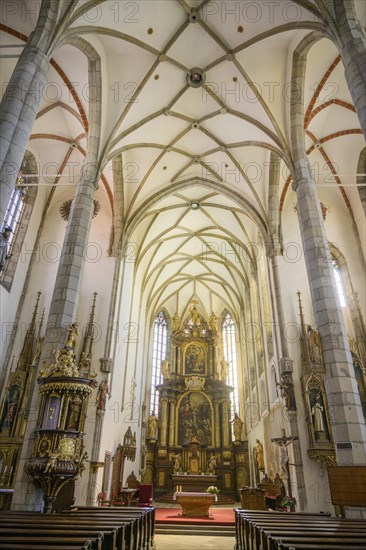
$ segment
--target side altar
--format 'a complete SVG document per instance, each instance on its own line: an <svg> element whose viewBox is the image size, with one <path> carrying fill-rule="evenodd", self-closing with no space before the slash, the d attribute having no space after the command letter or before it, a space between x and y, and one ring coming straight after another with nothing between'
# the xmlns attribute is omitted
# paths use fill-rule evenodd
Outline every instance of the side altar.
<svg viewBox="0 0 366 550"><path fill-rule="evenodd" d="M163 382L156 387L159 393L159 405L158 416L152 411L147 423L146 454L145 470L142 476L143 483L154 483L154 498L167 494L172 495L178 485L181 491L203 492L213 484L220 489L220 494L233 501L239 498L239 488L249 483L249 464L247 443L244 432L244 424L238 416L231 418L231 405L230 396L233 389L228 383L229 365L224 359L222 342L218 325L218 319L213 312L207 322L195 306L197 302L193 300L193 304L187 317L182 322L177 313L173 318L168 356L162 363ZM232 425L234 425L235 442L232 436Z"/></svg>

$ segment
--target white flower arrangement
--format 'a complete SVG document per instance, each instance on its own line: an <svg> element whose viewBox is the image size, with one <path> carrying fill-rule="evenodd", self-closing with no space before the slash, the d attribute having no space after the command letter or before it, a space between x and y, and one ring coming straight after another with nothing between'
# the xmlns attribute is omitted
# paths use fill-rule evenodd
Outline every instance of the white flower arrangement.
<svg viewBox="0 0 366 550"><path fill-rule="evenodd" d="M220 491L220 489L215 486L209 486L206 490L207 493L214 494L218 494Z"/></svg>

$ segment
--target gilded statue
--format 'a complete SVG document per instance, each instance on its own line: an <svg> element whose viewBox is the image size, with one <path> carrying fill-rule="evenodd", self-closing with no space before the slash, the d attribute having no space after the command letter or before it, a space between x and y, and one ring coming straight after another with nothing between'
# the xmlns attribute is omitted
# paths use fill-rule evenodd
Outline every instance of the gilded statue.
<svg viewBox="0 0 366 550"><path fill-rule="evenodd" d="M172 331L173 333L180 329L181 320L180 317L177 312L176 312L172 319Z"/></svg>
<svg viewBox="0 0 366 550"><path fill-rule="evenodd" d="M311 325L307 325L307 334L310 360L315 363L319 364L321 362L320 357L320 352L321 348L320 343L320 339L319 335L317 331L313 329Z"/></svg>
<svg viewBox="0 0 366 550"><path fill-rule="evenodd" d="M212 332L218 333L219 331L218 322L218 318L214 312L212 312L209 323L210 328Z"/></svg>
<svg viewBox="0 0 366 550"><path fill-rule="evenodd" d="M68 335L67 339L65 343L65 347L74 350L75 348L76 341L76 337L79 335L78 330L78 326L79 326L78 322L74 322L76 323L69 323L67 331L68 331Z"/></svg>
<svg viewBox="0 0 366 550"><path fill-rule="evenodd" d="M234 418L231 422L233 425L233 429L234 433L235 441L241 441L242 431L243 426L244 422L242 421L237 413L236 412Z"/></svg>
<svg viewBox="0 0 366 550"><path fill-rule="evenodd" d="M226 381L229 373L229 363L223 358L221 361L221 379L224 381Z"/></svg>
<svg viewBox="0 0 366 550"><path fill-rule="evenodd" d="M256 440L257 444L256 449L256 453L258 468L260 471L264 471L265 470L264 459L263 446L261 442L257 439Z"/></svg>
<svg viewBox="0 0 366 550"><path fill-rule="evenodd" d="M164 380L166 380L170 378L170 370L169 363L168 359L164 359L161 364L161 368Z"/></svg>
<svg viewBox="0 0 366 550"><path fill-rule="evenodd" d="M158 423L158 419L156 415L152 412L148 419L148 437L151 439L156 439L157 433Z"/></svg>

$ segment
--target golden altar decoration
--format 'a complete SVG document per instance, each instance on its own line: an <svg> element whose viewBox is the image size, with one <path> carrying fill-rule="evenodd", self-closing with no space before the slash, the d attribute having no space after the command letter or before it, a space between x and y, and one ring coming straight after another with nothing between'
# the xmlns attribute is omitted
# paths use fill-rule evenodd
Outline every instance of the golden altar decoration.
<svg viewBox="0 0 366 550"><path fill-rule="evenodd" d="M165 494L172 498L178 475L182 481L178 484L186 490L204 491L209 485L216 484L227 502L234 502L238 496L237 480L249 477L248 447L246 441L239 441L234 445L232 434L231 399L232 388L227 384L227 373L223 371L222 365L224 361L223 344L214 312L206 320L197 300L192 300L191 305L185 317L181 320L177 315L170 335L169 356L162 361L163 382L156 387L159 393L158 427L155 438L151 438L147 431L146 444L147 449L145 470L142 476L142 482L154 482L154 495L156 499ZM215 476L209 479L210 474Z"/></svg>

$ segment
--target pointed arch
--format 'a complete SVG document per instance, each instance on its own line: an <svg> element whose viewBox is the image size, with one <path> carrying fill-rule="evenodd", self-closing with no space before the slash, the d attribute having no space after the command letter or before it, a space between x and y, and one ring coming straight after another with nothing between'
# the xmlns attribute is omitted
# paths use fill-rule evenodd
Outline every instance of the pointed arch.
<svg viewBox="0 0 366 550"><path fill-rule="evenodd" d="M159 398L159 394L156 387L163 382L161 364L163 360L167 359L168 351L167 347L168 343L168 316L164 307L156 316L153 322L153 334L152 357L151 382L150 409L151 413L157 415L158 411Z"/></svg>
<svg viewBox="0 0 366 550"><path fill-rule="evenodd" d="M230 312L228 310L224 310L222 317L222 322L221 326L224 360L229 364L228 373L228 377L227 381L229 386L233 387L233 392L231 398L231 414L233 418L235 413L239 414L240 410L238 386L237 350L238 333L238 326Z"/></svg>

